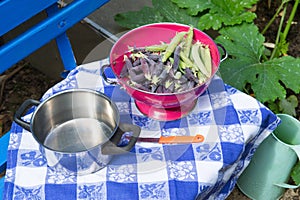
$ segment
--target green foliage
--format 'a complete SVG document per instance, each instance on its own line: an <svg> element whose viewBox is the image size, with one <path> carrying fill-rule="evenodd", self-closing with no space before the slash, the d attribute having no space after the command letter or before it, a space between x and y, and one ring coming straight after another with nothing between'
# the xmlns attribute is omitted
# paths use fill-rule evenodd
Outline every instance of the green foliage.
<svg viewBox="0 0 300 200"><path fill-rule="evenodd" d="M160 22L164 21L164 17L162 16L160 12L152 8L148 7L145 7L141 9L143 10L137 11L132 11L125 13L120 13L115 16L115 21L119 23L118 24L124 27L131 29L150 23L156 22Z"/></svg>
<svg viewBox="0 0 300 200"><path fill-rule="evenodd" d="M295 108L297 107L298 103L297 97L295 95L291 95L285 99L282 99L279 103L279 108L280 112L281 112L294 116L296 116Z"/></svg>
<svg viewBox="0 0 300 200"><path fill-rule="evenodd" d="M288 88L296 94L300 93L300 85L298 79L300 72L300 58L296 58L289 56L285 56L288 51L288 43L286 39L292 21L297 11L297 6L300 0L295 0L292 11L289 16L287 25L286 25L282 34L281 29L287 12L283 12L278 30L275 46L273 50L264 47L264 38L263 34L279 15L279 13L286 9L289 0L283 0L277 11L264 30L260 33L256 25L254 25L255 13L249 12L249 9L259 1L257 0L196 0L152 0L153 7L144 7L141 11L128 12L115 15L115 21L124 27L133 28L150 23L165 22L175 22L190 25L201 30L216 29L221 35L214 40L223 45L229 54L229 58L222 62L220 66L220 73L224 81L240 90L251 93L260 101L267 104L275 113L282 112L289 114L295 115L295 109L299 101L291 96L286 98Z"/></svg>
<svg viewBox="0 0 300 200"><path fill-rule="evenodd" d="M278 100L278 99L275 101L269 101L266 103L267 105L273 112L278 113L284 113L289 115L296 116L296 109L298 105L298 101L297 96L293 95L291 95L285 99Z"/></svg>
<svg viewBox="0 0 300 200"><path fill-rule="evenodd" d="M300 183L300 162L298 162L294 167L294 168L292 169L291 176L293 180L296 184L297 185L299 185Z"/></svg>
<svg viewBox="0 0 300 200"><path fill-rule="evenodd" d="M115 21L121 26L132 29L143 25L151 23L166 22L173 22L185 24L190 25L197 27L197 23L199 19L198 17L192 16L188 14L186 9L181 9L175 4L170 1L172 0L152 0L153 7L145 7L138 11L131 11L124 13L120 13L115 16Z"/></svg>
<svg viewBox="0 0 300 200"><path fill-rule="evenodd" d="M295 95L291 95L285 99L278 100L274 101L269 101L268 100L267 105L273 112L278 113L283 113L288 114L294 116L296 116L296 109L298 105L298 100L296 96Z"/></svg>
<svg viewBox="0 0 300 200"><path fill-rule="evenodd" d="M188 13L193 16L200 14L198 25L197 27L201 30L206 30L211 28L217 30L224 26L235 25L240 24L243 22L252 22L256 17L255 13L247 12L247 9L251 8L255 4L259 1L257 0L213 0L209 1L205 0L171 0L175 3L181 8L186 8Z"/></svg>
<svg viewBox="0 0 300 200"><path fill-rule="evenodd" d="M274 56L276 57L280 57L279 56L287 54L288 50L289 43L287 42L285 38L284 39L281 33L280 36L281 34L280 38L281 38L277 44L276 51Z"/></svg>
<svg viewBox="0 0 300 200"><path fill-rule="evenodd" d="M243 22L252 22L256 16L253 12L247 12L247 9L251 8L259 0L243 0L239 1L227 0L213 0L209 1L205 0L152 0L153 7L145 7L138 11L131 11L124 13L120 13L115 16L115 21L121 26L132 29L145 24L161 22L173 22L191 25L201 30L206 30L212 28L216 30L224 26L240 24Z"/></svg>
<svg viewBox="0 0 300 200"><path fill-rule="evenodd" d="M300 72L300 60L290 56L286 56L262 62L263 53L265 52L265 47L263 46L264 38L259 32L257 27L252 23L243 23L242 25L224 28L219 31L221 35L216 38L216 42L221 43L225 48L230 56L228 59L221 63L220 70L223 80L227 83L241 90L244 90L246 84L250 84L256 98L261 102L274 101L278 98L280 99L284 99L286 95L286 88L289 88L296 93L300 93L300 86L299 82Z"/></svg>

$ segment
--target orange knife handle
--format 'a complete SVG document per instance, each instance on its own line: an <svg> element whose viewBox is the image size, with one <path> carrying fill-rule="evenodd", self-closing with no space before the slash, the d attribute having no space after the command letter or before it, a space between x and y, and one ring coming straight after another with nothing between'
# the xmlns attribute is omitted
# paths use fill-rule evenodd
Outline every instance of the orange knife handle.
<svg viewBox="0 0 300 200"><path fill-rule="evenodd" d="M161 144L170 144L175 143L180 144L193 143L197 143L202 142L204 141L204 137L201 135L199 134L195 136L165 136L167 137L162 136L160 137L159 142Z"/></svg>

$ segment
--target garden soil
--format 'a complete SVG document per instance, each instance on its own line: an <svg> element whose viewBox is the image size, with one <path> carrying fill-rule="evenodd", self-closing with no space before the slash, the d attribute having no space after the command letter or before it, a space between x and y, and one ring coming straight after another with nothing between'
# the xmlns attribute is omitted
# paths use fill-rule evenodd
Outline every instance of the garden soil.
<svg viewBox="0 0 300 200"><path fill-rule="evenodd" d="M9 130L12 122L15 111L23 101L30 98L33 99L40 99L43 94L51 87L61 80L52 79L42 73L25 60L19 63L14 67L0 75L0 136ZM255 22L259 27L262 30L275 12L275 8L277 8L280 1L269 1L273 3L269 6L267 1L261 1L254 9L257 15ZM296 15L288 36L289 48L288 54L295 57L300 57L300 11ZM266 42L274 43L276 37L277 29L280 20L278 17L273 24L265 34ZM286 191L284 195L281 199L284 200L300 200L300 189L291 189ZM249 199L241 193L237 187L236 187L227 199L232 200L245 200ZM298 105L296 118L300 121L300 105ZM300 101L300 94L295 94L298 98L299 103ZM288 11L292 8L289 6ZM291 91L290 94L294 94Z"/></svg>

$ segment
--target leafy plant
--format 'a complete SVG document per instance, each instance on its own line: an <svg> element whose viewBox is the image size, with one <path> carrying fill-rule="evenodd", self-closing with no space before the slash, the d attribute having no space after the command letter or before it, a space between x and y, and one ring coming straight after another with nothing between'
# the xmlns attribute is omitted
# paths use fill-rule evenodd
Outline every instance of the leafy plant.
<svg viewBox="0 0 300 200"><path fill-rule="evenodd" d="M209 1L205 0L197 0L199 1L191 0L184 0L186 1L178 0L171 0L175 3L181 8L187 8L187 13L192 16L196 16L200 14L199 18L198 27L201 30L207 30L211 28L217 30L225 26L241 24L243 22L251 22L255 19L256 15L251 12L247 12L247 9L250 9L254 4L258 2L258 0L243 0L239 1L225 0L213 0Z"/></svg>
<svg viewBox="0 0 300 200"><path fill-rule="evenodd" d="M225 27L220 30L221 35L216 40L223 44L232 56L221 65L220 70L224 81L232 85L249 93L249 89L253 91L255 97L260 101L268 104L275 113L282 112L296 116L295 108L297 107L298 103L297 98L293 95L286 97L288 89L298 95L300 91L300 86L298 78L300 74L300 58L296 58L287 55L288 45L286 38L297 9L300 0L295 0L293 8L289 16L288 22L283 31L283 22L285 21L287 4L290 0L283 0L277 11L264 30L260 34L257 28L255 29L253 23L246 25L230 27ZM283 12L279 26L277 35L273 50L269 56L269 51L264 47L263 43L264 41L262 33L265 33L268 28L281 11ZM255 54L256 61L252 59L251 63L249 58ZM242 51L239 53L236 51Z"/></svg>
<svg viewBox="0 0 300 200"><path fill-rule="evenodd" d="M285 113L294 116L296 116L296 112L295 109L298 105L298 101L297 96L293 95L291 95L286 98L287 99L276 100L273 102L274 101L269 101L268 103L268 107L273 111L276 113Z"/></svg>
<svg viewBox="0 0 300 200"><path fill-rule="evenodd" d="M277 11L273 17L269 22L265 28L262 32L263 35L269 27L273 22L276 16L277 17L282 10L283 12L281 19L280 25L279 25L276 39L275 43L275 47L270 58L270 59L281 56L282 54L286 54L288 50L288 43L286 40L288 34L295 15L299 4L299 0L295 0L294 4L286 25L282 33L282 29L283 23L284 22L286 15L286 11L288 4L291 1L289 0L282 0L281 4L277 10Z"/></svg>
<svg viewBox="0 0 300 200"><path fill-rule="evenodd" d="M152 0L153 7L145 7L138 11L131 11L124 13L120 13L115 16L115 21L120 25L127 28L135 28L139 26L151 23L164 22L174 22L192 25L202 30L207 30L211 28L216 30L224 26L240 24L245 21L248 22L252 22L256 17L255 13L247 12L247 9L251 8L259 0L242 0L237 2L230 0L210 0L212 1L203 0Z"/></svg>
<svg viewBox="0 0 300 200"><path fill-rule="evenodd" d="M174 22L193 25L196 28L199 19L198 17L189 15L186 9L182 9L180 8L169 0L152 0L153 7L145 7L138 11L131 11L124 13L120 13L115 15L115 20L119 25L130 29L138 27L147 24L151 23L164 22Z"/></svg>
<svg viewBox="0 0 300 200"><path fill-rule="evenodd" d="M294 167L292 170L291 174L292 180L296 183L294 184L299 185L300 183L300 162L298 162Z"/></svg>
<svg viewBox="0 0 300 200"><path fill-rule="evenodd" d="M223 62L221 67L220 72L224 81L229 84L232 85L241 90L247 91L247 84L250 84L256 98L261 102L274 101L278 98L283 100L286 96L286 88L290 88L293 92L300 93L299 75L300 77L300 59L297 59L291 56L286 56L264 60L266 50L263 44L265 39L263 35L259 33L258 28L252 23L243 23L242 25L238 26L222 28L219 32L221 35L216 38L216 42L222 43L231 57Z"/></svg>
<svg viewBox="0 0 300 200"><path fill-rule="evenodd" d="M288 46L286 39L292 22L296 12L300 0L295 0L285 28L283 30L283 22L286 21L286 9L291 0L283 0L278 8L276 13L261 33L253 22L256 15L248 10L259 1L257 0L243 0L238 2L231 0L213 0L209 1L203 0L152 0L153 8L146 7L139 11L125 13L116 15L115 20L122 26L132 28L149 23L162 22L175 22L192 25L201 30L215 29L220 35L214 40L223 45L230 56L220 66L220 71L224 82L229 84L252 95L260 101L267 104L275 113L282 112L296 116L295 109L298 104L297 98L293 95L287 97L287 89L296 94L300 93L300 85L298 79L300 72L300 58L295 58L291 56L287 56ZM283 12L276 39L274 43L275 48L271 50L266 48L264 44L265 39L263 35L274 21L279 14Z"/></svg>

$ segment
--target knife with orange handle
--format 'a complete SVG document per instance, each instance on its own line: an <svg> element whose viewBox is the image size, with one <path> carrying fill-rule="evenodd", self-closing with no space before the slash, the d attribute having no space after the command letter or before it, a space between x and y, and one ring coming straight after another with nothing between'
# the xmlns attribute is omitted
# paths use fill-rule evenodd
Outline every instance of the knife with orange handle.
<svg viewBox="0 0 300 200"><path fill-rule="evenodd" d="M195 143L199 143L204 141L204 136L199 134L198 134L194 136L162 136L158 138L149 138L139 137L137 140L137 142L149 142L163 144L186 144Z"/></svg>

